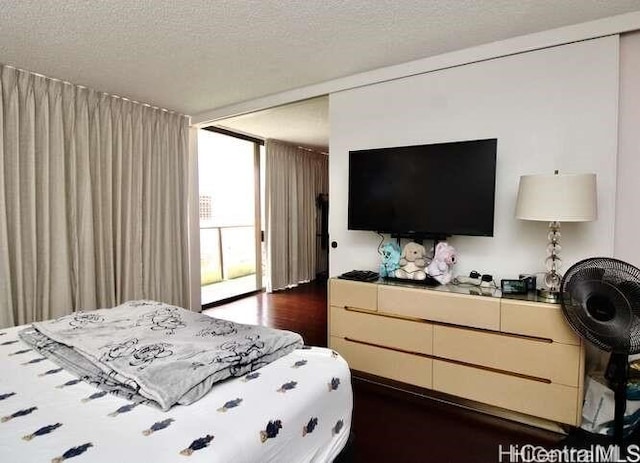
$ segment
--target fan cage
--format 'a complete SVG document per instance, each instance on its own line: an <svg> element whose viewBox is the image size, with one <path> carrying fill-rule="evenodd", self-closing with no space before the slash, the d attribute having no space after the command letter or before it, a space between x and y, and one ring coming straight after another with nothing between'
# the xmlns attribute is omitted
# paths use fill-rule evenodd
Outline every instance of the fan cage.
<svg viewBox="0 0 640 463"><path fill-rule="evenodd" d="M631 354L640 353L640 270L632 265L618 259L602 257L595 257L580 261L568 269L561 282L561 304L563 313L569 324L578 334L603 350Z"/></svg>

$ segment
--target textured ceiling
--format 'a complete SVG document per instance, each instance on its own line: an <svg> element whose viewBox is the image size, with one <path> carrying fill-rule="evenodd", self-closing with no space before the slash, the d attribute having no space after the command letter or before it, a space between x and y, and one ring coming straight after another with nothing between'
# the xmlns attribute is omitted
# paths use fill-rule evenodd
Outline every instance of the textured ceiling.
<svg viewBox="0 0 640 463"><path fill-rule="evenodd" d="M192 115L222 106L373 69L516 36L628 12L640 9L639 0L244 0L0 0L0 62Z"/></svg>

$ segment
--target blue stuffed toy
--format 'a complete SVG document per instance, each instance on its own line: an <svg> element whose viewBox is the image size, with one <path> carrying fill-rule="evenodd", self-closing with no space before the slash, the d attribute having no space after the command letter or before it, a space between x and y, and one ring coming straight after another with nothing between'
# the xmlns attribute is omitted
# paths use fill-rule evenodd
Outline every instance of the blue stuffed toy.
<svg viewBox="0 0 640 463"><path fill-rule="evenodd" d="M380 277L395 277L395 272L399 267L399 263L401 255L401 250L399 245L394 242L387 242L381 247L380 256L381 254Z"/></svg>

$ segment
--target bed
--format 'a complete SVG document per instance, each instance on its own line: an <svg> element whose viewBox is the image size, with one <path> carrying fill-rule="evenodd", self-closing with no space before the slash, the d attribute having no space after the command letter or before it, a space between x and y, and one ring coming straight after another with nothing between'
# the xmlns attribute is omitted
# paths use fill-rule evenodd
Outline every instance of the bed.
<svg viewBox="0 0 640 463"><path fill-rule="evenodd" d="M254 371L217 383L204 397L190 405L175 405L166 411L97 389L39 353L17 336L24 326L0 330L0 462L52 461L93 462L144 462L205 461L210 463L275 462L331 462L339 455L349 439L352 407L352 394L349 368L341 356L329 349L304 346Z"/></svg>

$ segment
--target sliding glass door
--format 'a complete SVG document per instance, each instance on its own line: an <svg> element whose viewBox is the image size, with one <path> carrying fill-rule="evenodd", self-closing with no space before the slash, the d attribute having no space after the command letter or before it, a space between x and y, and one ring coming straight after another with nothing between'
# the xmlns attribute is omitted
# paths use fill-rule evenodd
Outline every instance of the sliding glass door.
<svg viewBox="0 0 640 463"><path fill-rule="evenodd" d="M263 284L262 263L261 190L260 173L261 145L258 140L244 139L222 133L200 129L198 139L200 240L201 256L201 286L203 306L212 304L247 293L262 289Z"/></svg>

